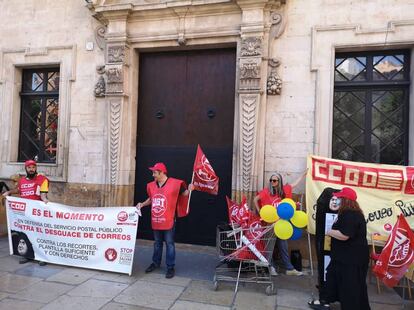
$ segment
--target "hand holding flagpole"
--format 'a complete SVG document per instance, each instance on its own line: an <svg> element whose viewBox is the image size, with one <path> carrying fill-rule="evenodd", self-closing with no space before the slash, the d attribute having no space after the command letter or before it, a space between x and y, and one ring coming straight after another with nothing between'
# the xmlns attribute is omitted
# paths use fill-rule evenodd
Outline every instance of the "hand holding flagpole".
<svg viewBox="0 0 414 310"><path fill-rule="evenodd" d="M189 196L187 206L187 210L186 212L188 215L189 211L189 207L192 193L193 189L190 190L190 188L188 189L189 191ZM194 180L194 170L192 174L192 179L190 184L192 185Z"/></svg>

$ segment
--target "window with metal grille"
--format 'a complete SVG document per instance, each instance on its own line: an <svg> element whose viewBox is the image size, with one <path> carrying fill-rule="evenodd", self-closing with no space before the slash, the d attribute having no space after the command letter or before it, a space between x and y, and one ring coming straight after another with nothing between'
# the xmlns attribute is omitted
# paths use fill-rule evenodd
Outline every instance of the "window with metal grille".
<svg viewBox="0 0 414 310"><path fill-rule="evenodd" d="M332 158L356 161L390 164L408 165L409 85L409 69L410 65L409 52L405 50L357 53L337 53L335 59L335 82L334 91Z"/></svg>
<svg viewBox="0 0 414 310"><path fill-rule="evenodd" d="M24 161L28 159L35 159L39 162L48 163L56 163L57 148L59 99L59 68L42 68L40 69L24 69L22 78L21 105L20 130L18 158L19 161Z"/></svg>

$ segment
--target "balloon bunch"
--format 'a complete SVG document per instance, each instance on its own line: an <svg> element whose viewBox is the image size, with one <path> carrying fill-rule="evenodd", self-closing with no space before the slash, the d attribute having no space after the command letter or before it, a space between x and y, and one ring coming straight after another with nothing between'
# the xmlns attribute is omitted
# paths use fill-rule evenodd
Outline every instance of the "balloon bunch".
<svg viewBox="0 0 414 310"><path fill-rule="evenodd" d="M306 227L308 222L307 214L302 211L296 210L296 204L293 200L289 198L284 198L279 204L276 209L273 205L266 205L261 208L260 212L260 216L262 220L268 223L274 223L274 231L277 237L283 240L292 239L290 240L295 240L299 239L302 235L302 231L300 228Z"/></svg>

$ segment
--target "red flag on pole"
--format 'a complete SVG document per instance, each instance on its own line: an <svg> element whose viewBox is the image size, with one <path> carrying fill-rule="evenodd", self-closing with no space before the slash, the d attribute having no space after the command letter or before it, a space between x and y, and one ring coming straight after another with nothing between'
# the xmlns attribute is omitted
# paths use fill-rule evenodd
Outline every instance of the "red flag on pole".
<svg viewBox="0 0 414 310"><path fill-rule="evenodd" d="M215 195L219 194L218 193L219 179L215 173L211 165L198 144L197 152L195 160L193 169L194 177L193 182L194 190L196 190L209 193Z"/></svg>
<svg viewBox="0 0 414 310"><path fill-rule="evenodd" d="M373 268L373 272L382 280L384 284L390 287L395 287L407 271L414 260L414 235L404 216L400 215L385 246L382 251L376 264Z"/></svg>
<svg viewBox="0 0 414 310"><path fill-rule="evenodd" d="M243 200L240 205L233 201L228 197L226 195L226 198L228 209L229 222L231 226L232 225L236 224L238 226L242 227L246 226L249 220L249 214L248 210L245 209Z"/></svg>

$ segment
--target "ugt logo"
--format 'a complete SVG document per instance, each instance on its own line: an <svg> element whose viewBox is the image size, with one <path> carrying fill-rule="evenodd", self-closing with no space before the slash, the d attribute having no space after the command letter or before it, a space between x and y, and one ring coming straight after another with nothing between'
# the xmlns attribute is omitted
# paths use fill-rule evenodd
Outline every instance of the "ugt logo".
<svg viewBox="0 0 414 310"><path fill-rule="evenodd" d="M407 231L401 228L397 228L396 234L389 261L389 266L394 267L400 267L404 265L412 259L414 252L410 247L410 240L407 236Z"/></svg>
<svg viewBox="0 0 414 310"><path fill-rule="evenodd" d="M201 162L202 166L203 167L196 170L196 174L202 181L209 182L216 181L217 177L211 165L205 155L202 155Z"/></svg>
<svg viewBox="0 0 414 310"><path fill-rule="evenodd" d="M161 194L155 194L152 198L152 214L156 217L161 217L165 212L167 208L167 200L165 196Z"/></svg>

